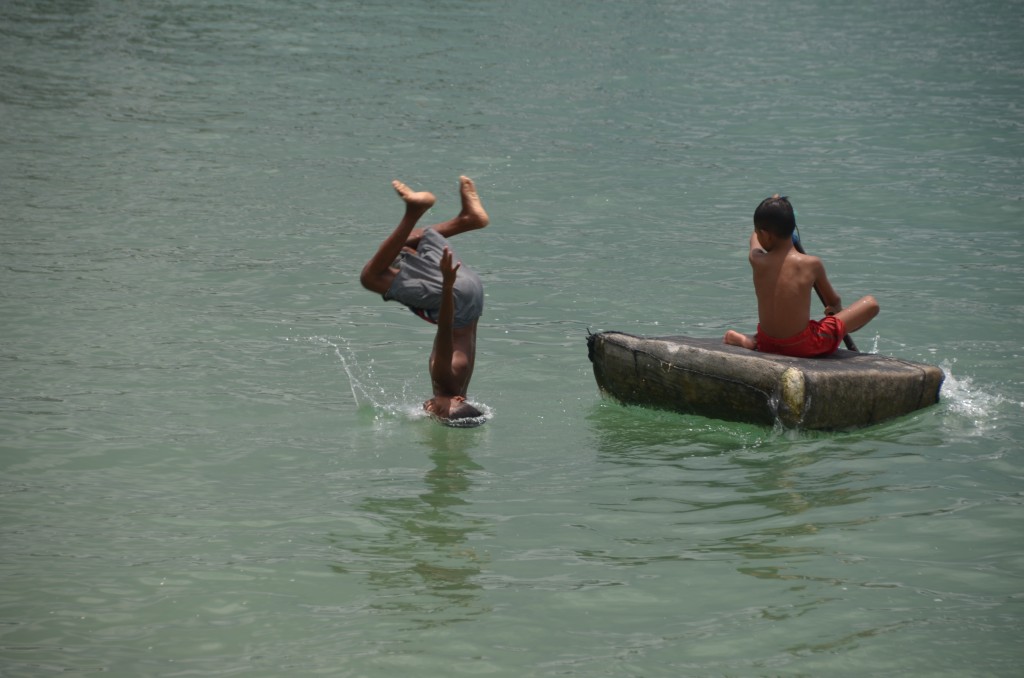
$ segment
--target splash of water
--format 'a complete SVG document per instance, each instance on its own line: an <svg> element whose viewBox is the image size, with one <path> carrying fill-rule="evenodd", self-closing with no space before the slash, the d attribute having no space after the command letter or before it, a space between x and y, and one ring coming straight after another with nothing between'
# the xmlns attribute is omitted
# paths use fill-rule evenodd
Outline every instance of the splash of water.
<svg viewBox="0 0 1024 678"><path fill-rule="evenodd" d="M948 412L970 418L977 426L992 422L997 416L999 408L1008 402L1003 396L986 392L980 387L976 385L970 377L964 376L958 376L953 373L954 360L944 360L941 366L946 376L941 389L941 399L946 405Z"/></svg>
<svg viewBox="0 0 1024 678"><path fill-rule="evenodd" d="M414 420L427 418L431 416L423 409L422 400L417 394L412 393L408 381L402 384L401 393L397 395L390 394L380 383L374 373L372 358L368 364L360 363L357 353L346 338L340 336L336 341L325 337L310 337L308 341L327 347L339 361L347 377L352 394L357 407L370 409L374 414L374 419L393 418ZM493 409L482 403L472 402L472 404L484 414L478 417L469 418L456 423L446 421L446 425L457 427L473 427L481 425L493 417Z"/></svg>

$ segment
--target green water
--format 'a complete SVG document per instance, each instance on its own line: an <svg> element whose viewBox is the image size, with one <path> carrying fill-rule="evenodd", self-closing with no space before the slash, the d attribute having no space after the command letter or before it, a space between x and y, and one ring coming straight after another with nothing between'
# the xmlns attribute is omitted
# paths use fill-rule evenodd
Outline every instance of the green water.
<svg viewBox="0 0 1024 678"><path fill-rule="evenodd" d="M989 0L890 2L384 2L131 3L9 0L0 9L0 675L659 676L1017 676L1024 657L1022 506L1024 279L1024 3ZM805 248L822 256L843 299L875 294L883 312L856 337L861 349L941 365L948 374L939 405L899 420L848 433L791 432L623 407L600 399L585 352L588 329L719 337L728 328L753 331L756 314L745 250L756 203L777 190L796 203ZM432 327L360 288L358 270L401 215L391 178L437 193L436 221L455 214L457 175L474 176L493 224L458 239L459 255L482 276L487 294L471 395L492 417L481 429L447 430L420 416Z"/></svg>

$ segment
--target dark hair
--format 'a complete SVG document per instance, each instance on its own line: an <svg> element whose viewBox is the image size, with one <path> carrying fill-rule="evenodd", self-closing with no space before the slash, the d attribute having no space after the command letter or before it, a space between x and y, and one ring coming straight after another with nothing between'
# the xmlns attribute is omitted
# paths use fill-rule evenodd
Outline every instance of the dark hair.
<svg viewBox="0 0 1024 678"><path fill-rule="evenodd" d="M755 211L753 219L756 229L767 231L784 238L791 237L796 227L796 222L793 207L786 196L780 196L776 194L762 201Z"/></svg>
<svg viewBox="0 0 1024 678"><path fill-rule="evenodd" d="M466 401L462 401L450 409L447 417L442 420L445 425L456 427L472 427L480 425L484 422L484 413Z"/></svg>

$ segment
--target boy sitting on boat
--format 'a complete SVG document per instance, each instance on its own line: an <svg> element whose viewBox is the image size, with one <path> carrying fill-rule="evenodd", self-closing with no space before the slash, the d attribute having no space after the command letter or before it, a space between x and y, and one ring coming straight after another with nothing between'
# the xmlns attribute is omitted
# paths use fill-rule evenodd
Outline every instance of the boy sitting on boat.
<svg viewBox="0 0 1024 678"><path fill-rule="evenodd" d="M384 300L397 300L423 319L438 325L429 362L433 396L423 404L425 410L445 423L456 425L481 416L482 412L466 401L467 389L473 372L478 321L483 309L483 285L476 273L456 261L446 238L489 225L489 218L480 201L472 180L464 176L460 178L461 211L455 218L425 229L414 228L418 221L434 204L435 196L427 191L415 192L402 182L394 181L393 186L407 207L400 223L363 268L360 279L365 288L383 295Z"/></svg>
<svg viewBox="0 0 1024 678"><path fill-rule="evenodd" d="M724 336L724 343L762 352L801 357L822 357L834 353L846 334L860 329L879 313L879 305L873 296L865 296L844 310L840 298L828 280L823 264L819 258L801 253L794 242L793 235L796 225L794 211L788 199L777 194L762 201L754 212L754 231L750 239L749 257L758 304L759 323L754 338L730 329ZM825 306L825 317L819 321L810 318L811 289L816 289Z"/></svg>

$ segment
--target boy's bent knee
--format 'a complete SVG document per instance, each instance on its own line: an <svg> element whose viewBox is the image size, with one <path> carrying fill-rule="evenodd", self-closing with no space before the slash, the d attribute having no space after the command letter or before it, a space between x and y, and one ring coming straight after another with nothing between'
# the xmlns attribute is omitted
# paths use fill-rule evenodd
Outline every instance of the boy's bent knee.
<svg viewBox="0 0 1024 678"><path fill-rule="evenodd" d="M383 294L390 288L390 281L387 276L370 272L364 269L360 275L360 282L365 289L376 293Z"/></svg>
<svg viewBox="0 0 1024 678"><path fill-rule="evenodd" d="M861 301L865 306L868 313L869 313L871 318L875 317L880 311L880 306L874 295L868 295L863 297Z"/></svg>

